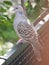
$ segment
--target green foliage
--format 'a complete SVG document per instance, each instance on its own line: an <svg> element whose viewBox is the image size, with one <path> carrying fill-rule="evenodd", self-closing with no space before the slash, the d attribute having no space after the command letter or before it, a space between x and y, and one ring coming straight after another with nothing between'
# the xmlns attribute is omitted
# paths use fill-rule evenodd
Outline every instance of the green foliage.
<svg viewBox="0 0 49 65"><path fill-rule="evenodd" d="M4 9L1 5L0 8L0 12L5 12L7 10L5 9Z"/></svg>
<svg viewBox="0 0 49 65"><path fill-rule="evenodd" d="M35 0L35 2L36 2L38 6L42 7L46 7L47 5L46 4L46 0Z"/></svg>
<svg viewBox="0 0 49 65"><path fill-rule="evenodd" d="M30 2L29 2L29 0L28 0L28 2L24 3L27 4L25 6L26 8L27 15L28 17L31 20L32 23L43 11L42 7L44 7L45 8L46 6L45 5L46 4L46 0L35 0L36 3L36 6L33 9ZM27 6L26 6L27 5Z"/></svg>
<svg viewBox="0 0 49 65"><path fill-rule="evenodd" d="M13 14L11 18L8 17L8 15L0 14L0 34L5 41L9 41L10 40L12 42L15 42L17 39L18 37L14 31L13 27L13 23L15 15ZM5 8L3 7L8 8L5 6L1 7L0 9L0 13L4 12L2 13L7 12L7 9L3 9ZM3 4L7 4L6 5L12 6L12 3L9 1L3 1L2 5ZM14 41L14 40L15 40L15 41Z"/></svg>
<svg viewBox="0 0 49 65"><path fill-rule="evenodd" d="M39 0L35 0L36 3L39 3L41 1Z"/></svg>
<svg viewBox="0 0 49 65"><path fill-rule="evenodd" d="M9 1L3 1L4 3L10 6L13 4Z"/></svg>
<svg viewBox="0 0 49 65"><path fill-rule="evenodd" d="M19 38L15 32L13 27L13 23L15 15L16 14L12 14L11 18L7 15L9 14L3 14L6 13L8 9L12 6L12 3L9 1L2 1L4 2L0 3L0 55L4 55L7 51L8 49L3 48L4 44L6 47L5 42L12 42L14 45ZM3 41L3 42L2 43L2 41ZM4 49L4 50L3 51L3 49Z"/></svg>

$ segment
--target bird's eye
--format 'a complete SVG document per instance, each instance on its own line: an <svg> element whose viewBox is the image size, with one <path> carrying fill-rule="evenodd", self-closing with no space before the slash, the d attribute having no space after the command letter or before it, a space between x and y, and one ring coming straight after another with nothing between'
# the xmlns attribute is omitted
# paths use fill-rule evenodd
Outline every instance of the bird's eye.
<svg viewBox="0 0 49 65"><path fill-rule="evenodd" d="M15 8L18 9L18 7Z"/></svg>

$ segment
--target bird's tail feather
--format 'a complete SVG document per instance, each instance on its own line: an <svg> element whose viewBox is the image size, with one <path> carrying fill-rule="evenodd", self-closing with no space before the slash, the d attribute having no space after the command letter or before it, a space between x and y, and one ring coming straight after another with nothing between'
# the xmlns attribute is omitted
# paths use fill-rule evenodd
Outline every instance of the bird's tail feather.
<svg viewBox="0 0 49 65"><path fill-rule="evenodd" d="M40 61L38 62L42 61L42 58L40 50L37 49L32 45L35 56L37 61Z"/></svg>

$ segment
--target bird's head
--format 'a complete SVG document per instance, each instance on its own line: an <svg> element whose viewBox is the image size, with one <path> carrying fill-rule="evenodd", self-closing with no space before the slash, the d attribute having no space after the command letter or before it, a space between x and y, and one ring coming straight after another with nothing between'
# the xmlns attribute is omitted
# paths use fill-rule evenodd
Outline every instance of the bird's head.
<svg viewBox="0 0 49 65"><path fill-rule="evenodd" d="M21 5L16 5L14 8L15 12L23 12L23 9Z"/></svg>

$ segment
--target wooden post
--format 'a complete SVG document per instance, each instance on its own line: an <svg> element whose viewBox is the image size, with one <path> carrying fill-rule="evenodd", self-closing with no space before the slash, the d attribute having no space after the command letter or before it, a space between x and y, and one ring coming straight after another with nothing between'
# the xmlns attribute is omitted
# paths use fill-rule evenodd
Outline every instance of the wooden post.
<svg viewBox="0 0 49 65"><path fill-rule="evenodd" d="M26 11L26 9L24 5L25 1L23 0L21 0L21 4L24 10L25 15L27 16Z"/></svg>

